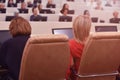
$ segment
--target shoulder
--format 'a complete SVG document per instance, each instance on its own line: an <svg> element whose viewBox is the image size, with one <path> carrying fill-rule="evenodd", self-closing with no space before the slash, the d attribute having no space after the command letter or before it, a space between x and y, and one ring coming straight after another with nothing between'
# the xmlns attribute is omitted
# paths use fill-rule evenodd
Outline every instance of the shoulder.
<svg viewBox="0 0 120 80"><path fill-rule="evenodd" d="M8 47L6 46L10 45L12 38L9 39L5 41L6 42L1 43L1 48Z"/></svg>
<svg viewBox="0 0 120 80"><path fill-rule="evenodd" d="M34 17L34 15L29 16L32 17Z"/></svg>

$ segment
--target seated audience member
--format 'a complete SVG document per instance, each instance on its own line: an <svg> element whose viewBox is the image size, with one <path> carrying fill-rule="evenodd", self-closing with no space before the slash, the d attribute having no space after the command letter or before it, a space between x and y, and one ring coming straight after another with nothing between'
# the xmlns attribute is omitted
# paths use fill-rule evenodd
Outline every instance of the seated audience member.
<svg viewBox="0 0 120 80"><path fill-rule="evenodd" d="M63 3L63 6L61 10L59 11L62 13L62 15L65 9L69 10L69 6L66 2L64 5Z"/></svg>
<svg viewBox="0 0 120 80"><path fill-rule="evenodd" d="M5 0L0 0L0 3L5 3L7 1Z"/></svg>
<svg viewBox="0 0 120 80"><path fill-rule="evenodd" d="M11 32L12 37L13 38L9 39L3 43L0 49L0 66L1 64L3 68L7 68L8 70L8 79L4 79L7 80L19 80L18 77L19 79L19 75L21 60L23 52L25 46L27 41L29 38L31 34L31 27L28 21L21 17L17 17L15 18L14 18L11 22L9 26L10 34Z"/></svg>
<svg viewBox="0 0 120 80"><path fill-rule="evenodd" d="M112 7L111 1L107 1L105 5L105 6L110 7Z"/></svg>
<svg viewBox="0 0 120 80"><path fill-rule="evenodd" d="M95 10L103 10L102 3L101 1L97 1L97 7L96 5Z"/></svg>
<svg viewBox="0 0 120 80"><path fill-rule="evenodd" d="M74 10L69 10L69 6L66 2L64 5L63 3L63 6L61 10L60 9L61 14L63 10L64 12L64 9L68 9L68 14L74 14Z"/></svg>
<svg viewBox="0 0 120 80"><path fill-rule="evenodd" d="M20 3L24 2L24 0L16 0L16 3Z"/></svg>
<svg viewBox="0 0 120 80"><path fill-rule="evenodd" d="M26 7L27 7L25 2L22 2L21 5L21 9L26 9Z"/></svg>
<svg viewBox="0 0 120 80"><path fill-rule="evenodd" d="M38 8L37 7L33 7L32 9L33 15L30 16L30 21L40 21L41 20L41 16L39 15L38 14Z"/></svg>
<svg viewBox="0 0 120 80"><path fill-rule="evenodd" d="M31 1L28 1L27 3L27 7L33 7L33 5Z"/></svg>
<svg viewBox="0 0 120 80"><path fill-rule="evenodd" d="M90 14L88 10L86 10L84 11L84 15L91 17L90 16Z"/></svg>
<svg viewBox="0 0 120 80"><path fill-rule="evenodd" d="M69 11L69 6L66 2L64 5L63 3L63 6L60 12L65 9L68 9Z"/></svg>
<svg viewBox="0 0 120 80"><path fill-rule="evenodd" d="M68 9L64 9L62 10L61 11L61 12L63 16L67 16L68 14Z"/></svg>
<svg viewBox="0 0 120 80"><path fill-rule="evenodd" d="M0 3L0 9L5 9L5 7L4 3Z"/></svg>
<svg viewBox="0 0 120 80"><path fill-rule="evenodd" d="M80 16L82 15L79 16L74 20L73 25L74 38L69 41L70 51L71 54L70 59L70 64L67 72L66 79L67 80L76 80L76 75L74 74L77 74L80 64L80 62L84 46L85 43L90 33L91 24L91 20L89 16Z"/></svg>
<svg viewBox="0 0 120 80"><path fill-rule="evenodd" d="M14 3L13 0L8 0L7 7L17 7L17 4Z"/></svg>
<svg viewBox="0 0 120 80"><path fill-rule="evenodd" d="M120 18L118 18L119 13L116 11L114 11L113 14L113 18L112 18L109 20L111 24L112 23L119 23L120 22Z"/></svg>
<svg viewBox="0 0 120 80"><path fill-rule="evenodd" d="M72 16L68 16L68 9L65 9L61 11L62 15L63 16L59 16L59 21L62 22L71 22L72 20Z"/></svg>
<svg viewBox="0 0 120 80"><path fill-rule="evenodd" d="M19 10L19 13L28 13L28 10L25 2L22 2L21 4L21 8L17 10Z"/></svg>
<svg viewBox="0 0 120 80"><path fill-rule="evenodd" d="M48 8L55 8L56 6L53 2L53 0L48 0L48 2L46 6Z"/></svg>
<svg viewBox="0 0 120 80"><path fill-rule="evenodd" d="M6 9L4 3L0 3L0 13L6 13Z"/></svg>

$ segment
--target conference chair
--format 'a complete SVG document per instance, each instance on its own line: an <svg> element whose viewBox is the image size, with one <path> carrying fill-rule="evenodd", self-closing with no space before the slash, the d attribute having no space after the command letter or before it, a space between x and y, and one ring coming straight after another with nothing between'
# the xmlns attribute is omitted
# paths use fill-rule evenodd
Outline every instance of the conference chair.
<svg viewBox="0 0 120 80"><path fill-rule="evenodd" d="M65 79L65 75L69 62L69 55L70 55L68 43L68 37L67 37L64 35L42 35L40 36L32 36L28 41L25 47L23 54L21 65L19 80L63 80Z"/></svg>
<svg viewBox="0 0 120 80"><path fill-rule="evenodd" d="M79 70L77 76L77 80L115 80L116 76L117 74L118 76L118 68L120 64L120 48L119 50L120 46L120 33L118 32L103 32L105 33L101 32L103 33L95 33L91 35L85 45L85 47L83 51L83 56L82 54Z"/></svg>

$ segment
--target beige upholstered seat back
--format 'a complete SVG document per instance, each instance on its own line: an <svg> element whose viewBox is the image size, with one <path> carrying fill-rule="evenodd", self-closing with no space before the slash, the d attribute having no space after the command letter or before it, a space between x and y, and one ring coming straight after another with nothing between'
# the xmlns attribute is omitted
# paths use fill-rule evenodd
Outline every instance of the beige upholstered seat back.
<svg viewBox="0 0 120 80"><path fill-rule="evenodd" d="M20 73L19 80L64 80L66 71L68 66L69 60L70 51L69 53L68 39L67 36L63 35L42 35L40 36L32 36L28 41L25 47L23 55L21 64L21 68Z"/></svg>
<svg viewBox="0 0 120 80"><path fill-rule="evenodd" d="M117 72L118 67L120 64L120 33L114 32L111 33L107 32L105 33L96 33L91 35L88 40L83 51L83 53L80 64L79 73L78 73L80 78L77 79L79 80L115 80L115 75L117 74L116 70Z"/></svg>

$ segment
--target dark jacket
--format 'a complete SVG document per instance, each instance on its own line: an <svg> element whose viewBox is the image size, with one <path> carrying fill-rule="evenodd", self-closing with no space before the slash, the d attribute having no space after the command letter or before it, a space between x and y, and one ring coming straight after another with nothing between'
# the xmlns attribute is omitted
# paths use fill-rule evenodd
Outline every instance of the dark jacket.
<svg viewBox="0 0 120 80"><path fill-rule="evenodd" d="M41 16L39 15L36 16L32 15L30 17L30 21L40 21L41 20Z"/></svg>
<svg viewBox="0 0 120 80"><path fill-rule="evenodd" d="M18 80L20 68L21 60L24 48L27 41L29 37L29 35L24 36L26 35L20 35L15 37L14 37L8 40L3 43L0 49L0 65L4 66L3 67L8 69L9 74L14 80Z"/></svg>

